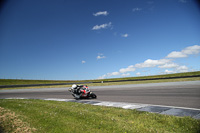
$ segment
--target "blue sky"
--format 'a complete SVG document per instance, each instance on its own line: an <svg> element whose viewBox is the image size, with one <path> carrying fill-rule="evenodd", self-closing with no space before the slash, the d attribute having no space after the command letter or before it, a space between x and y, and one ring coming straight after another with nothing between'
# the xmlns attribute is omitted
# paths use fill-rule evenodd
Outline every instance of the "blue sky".
<svg viewBox="0 0 200 133"><path fill-rule="evenodd" d="M12 0L8 0L1 4L0 17L0 78L11 79L36 79L69 80L75 80L126 77L163 74L193 71L200 71L200 14L199 3L194 0L105 0Z"/></svg>

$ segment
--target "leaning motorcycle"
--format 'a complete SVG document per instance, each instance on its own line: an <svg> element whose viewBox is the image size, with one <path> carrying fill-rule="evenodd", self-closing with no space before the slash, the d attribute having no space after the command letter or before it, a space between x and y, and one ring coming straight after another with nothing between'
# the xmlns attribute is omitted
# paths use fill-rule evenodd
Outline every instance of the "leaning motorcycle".
<svg viewBox="0 0 200 133"><path fill-rule="evenodd" d="M68 91L71 92L72 96L77 99L96 99L97 98L96 94L95 94L92 92L91 91L87 86L83 86L79 91L80 95L77 95L74 90L75 89L69 88Z"/></svg>

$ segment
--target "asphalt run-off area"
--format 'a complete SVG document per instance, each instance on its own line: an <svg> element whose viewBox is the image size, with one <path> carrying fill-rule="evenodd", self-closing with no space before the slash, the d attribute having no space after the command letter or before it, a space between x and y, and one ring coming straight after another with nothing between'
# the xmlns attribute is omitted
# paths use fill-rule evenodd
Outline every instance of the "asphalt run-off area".
<svg viewBox="0 0 200 133"><path fill-rule="evenodd" d="M136 109L140 111L146 111L154 113L158 113L162 114L180 116L188 116L192 117L196 119L200 119L200 81L189 81L185 82L174 82L158 83L140 84L105 86L91 86L90 89L97 95L98 99L77 100L73 99L72 95L68 92L68 88L55 88L33 89L26 89L0 90L0 98L3 99L11 98L32 99L37 99L50 100L70 102L76 102L95 105L105 106L120 107L126 109Z"/></svg>

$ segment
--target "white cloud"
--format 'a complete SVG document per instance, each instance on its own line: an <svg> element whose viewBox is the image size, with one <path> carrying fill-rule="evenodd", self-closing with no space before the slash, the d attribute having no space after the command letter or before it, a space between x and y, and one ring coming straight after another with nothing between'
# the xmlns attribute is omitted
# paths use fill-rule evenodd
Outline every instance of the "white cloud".
<svg viewBox="0 0 200 133"><path fill-rule="evenodd" d="M126 73L129 72L134 72L136 69L137 68L153 67L154 67L158 65L163 65L171 61L170 59L166 59L154 60L149 59L147 60L142 63L137 64L135 65L131 65L126 68L122 68L118 70L120 71L116 72L108 73L104 75L99 77L99 79L105 78L113 76L118 76L120 75L124 77L129 76L130 76L130 73ZM140 73L137 73L137 75L140 75Z"/></svg>
<svg viewBox="0 0 200 133"><path fill-rule="evenodd" d="M114 76L120 75L120 73L118 72L112 72L111 75Z"/></svg>
<svg viewBox="0 0 200 133"><path fill-rule="evenodd" d="M105 56L101 53L99 53L97 57L96 56L97 60L106 58L106 56Z"/></svg>
<svg viewBox="0 0 200 133"><path fill-rule="evenodd" d="M174 51L167 55L167 58L181 58L188 57L188 55L195 54L196 54L200 53L200 46L198 45L193 45L195 46L191 46L187 47L181 51L180 52L178 51Z"/></svg>
<svg viewBox="0 0 200 133"><path fill-rule="evenodd" d="M122 37L126 37L125 38L129 36L127 33L126 34L122 34Z"/></svg>
<svg viewBox="0 0 200 133"><path fill-rule="evenodd" d="M162 68L174 68L180 66L178 64L174 63L167 63L165 64L157 67Z"/></svg>
<svg viewBox="0 0 200 133"><path fill-rule="evenodd" d="M170 59L164 59L156 60L148 59L142 63L139 63L134 66L137 68L143 68L150 67L154 67L158 65L163 65L171 61Z"/></svg>
<svg viewBox="0 0 200 133"><path fill-rule="evenodd" d="M132 10L133 12L140 11L143 9L141 8L133 8Z"/></svg>
<svg viewBox="0 0 200 133"><path fill-rule="evenodd" d="M164 71L164 74L168 74L175 73L175 72L171 70L171 71L167 69Z"/></svg>
<svg viewBox="0 0 200 133"><path fill-rule="evenodd" d="M187 66L179 66L176 68L176 72L188 72L189 71Z"/></svg>
<svg viewBox="0 0 200 133"><path fill-rule="evenodd" d="M92 28L92 30L97 30L104 29L108 28L112 26L112 23L110 22L108 23L106 23L101 25L97 25Z"/></svg>
<svg viewBox="0 0 200 133"><path fill-rule="evenodd" d="M83 60L82 63L83 64L87 62Z"/></svg>
<svg viewBox="0 0 200 133"><path fill-rule="evenodd" d="M195 46L191 46L187 47L181 51L183 53L188 55L192 54L196 54L200 53L200 46L198 45L193 45Z"/></svg>
<svg viewBox="0 0 200 133"><path fill-rule="evenodd" d="M187 55L181 52L174 51L172 52L166 56L168 57L166 58L182 58L187 57Z"/></svg>
<svg viewBox="0 0 200 133"><path fill-rule="evenodd" d="M111 72L113 73L108 73L103 75L98 78L99 79L104 79L108 77L120 75L119 74L118 72Z"/></svg>
<svg viewBox="0 0 200 133"><path fill-rule="evenodd" d="M164 74L177 73L185 72L189 72L189 68L187 66L183 65L184 66L178 66L176 67L172 70L168 70L167 68L164 72Z"/></svg>
<svg viewBox="0 0 200 133"><path fill-rule="evenodd" d="M120 73L133 72L136 70L132 64L131 66L129 66L126 68L121 68L119 71Z"/></svg>
<svg viewBox="0 0 200 133"><path fill-rule="evenodd" d="M99 12L92 14L95 16L101 16L99 15L107 16L109 13L106 11L99 11Z"/></svg>
<svg viewBox="0 0 200 133"><path fill-rule="evenodd" d="M139 76L142 74L139 72L137 72L136 75Z"/></svg>
<svg viewBox="0 0 200 133"><path fill-rule="evenodd" d="M105 79L106 78L106 74L103 75L98 78L99 79Z"/></svg>
<svg viewBox="0 0 200 133"><path fill-rule="evenodd" d="M126 72L134 72L135 70L134 66L132 65L130 66L126 67L128 68L123 68L118 71L110 73L108 73L104 75L99 77L99 79L102 79L113 76L120 76L125 77L130 75L131 74Z"/></svg>
<svg viewBox="0 0 200 133"><path fill-rule="evenodd" d="M97 56L97 59L101 59L106 58L106 56Z"/></svg>
<svg viewBox="0 0 200 133"><path fill-rule="evenodd" d="M120 75L123 77L131 76L130 75L130 73L124 73Z"/></svg>
<svg viewBox="0 0 200 133"><path fill-rule="evenodd" d="M136 63L138 64L128 66L127 68L123 68L119 69L120 70L115 72L109 73L108 73L100 77L101 78L105 78L113 76L128 76L131 74L127 72L133 72L137 70L135 69L149 68L158 67L156 68L166 69L163 73L167 74L171 73L186 72L190 71L188 67L184 65L180 66L180 65L173 62L176 59L169 59L172 58L180 58L187 57L189 55L195 54L199 54L200 52L200 46L198 45L193 45L195 46L190 46L185 48L181 51L174 51L169 54L166 56L167 58L156 60L148 59L141 63ZM97 58L101 59L103 56L103 54L99 55ZM136 75L140 75L139 71ZM169 70L165 68L173 69L171 70Z"/></svg>
<svg viewBox="0 0 200 133"><path fill-rule="evenodd" d="M130 75L130 73L122 73L122 74L119 72L111 72L113 73L108 73L103 75L98 78L99 79L104 79L108 77L115 76L120 76L125 77Z"/></svg>

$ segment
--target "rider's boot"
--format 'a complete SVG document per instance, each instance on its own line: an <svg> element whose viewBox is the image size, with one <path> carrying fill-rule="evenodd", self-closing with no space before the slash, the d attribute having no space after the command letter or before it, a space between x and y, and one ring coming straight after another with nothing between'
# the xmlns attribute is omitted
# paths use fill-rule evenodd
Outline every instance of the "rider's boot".
<svg viewBox="0 0 200 133"><path fill-rule="evenodd" d="M74 94L75 98L78 99L80 98L80 95Z"/></svg>

